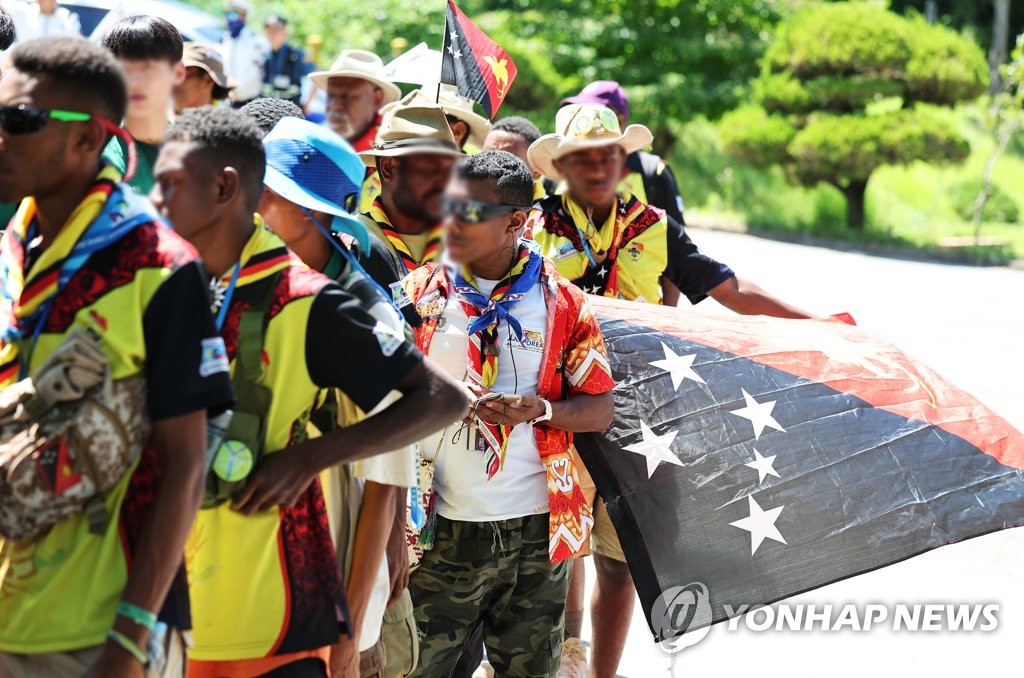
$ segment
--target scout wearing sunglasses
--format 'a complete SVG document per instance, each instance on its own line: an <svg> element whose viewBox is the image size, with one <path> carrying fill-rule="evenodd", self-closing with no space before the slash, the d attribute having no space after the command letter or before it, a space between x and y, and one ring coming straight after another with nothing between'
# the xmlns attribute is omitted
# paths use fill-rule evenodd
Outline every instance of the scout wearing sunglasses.
<svg viewBox="0 0 1024 678"><path fill-rule="evenodd" d="M41 109L22 104L11 106L0 106L0 128L5 134L14 135L32 134L41 131L50 120L65 122L85 122L92 120L98 121L105 130L123 141L128 150L128 161L124 179L131 179L137 164L137 153L134 141L129 133L105 118L86 113L59 109Z"/></svg>
<svg viewBox="0 0 1024 678"><path fill-rule="evenodd" d="M468 223L477 224L512 211L528 211L531 206L518 205L496 204L468 199L452 199L445 196L442 200L442 210L445 217L456 216Z"/></svg>

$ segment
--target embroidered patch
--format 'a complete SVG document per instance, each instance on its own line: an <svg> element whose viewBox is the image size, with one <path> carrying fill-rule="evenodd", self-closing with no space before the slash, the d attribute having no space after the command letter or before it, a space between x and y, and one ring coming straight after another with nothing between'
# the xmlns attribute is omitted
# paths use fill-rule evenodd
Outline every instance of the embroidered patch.
<svg viewBox="0 0 1024 678"><path fill-rule="evenodd" d="M400 281L395 282L390 284L389 287L392 297L392 301L396 308L401 309L412 303L411 299L408 295L404 287Z"/></svg>
<svg viewBox="0 0 1024 678"><path fill-rule="evenodd" d="M567 242L560 246L552 258L555 261L560 261L572 258L578 254L577 250L571 242Z"/></svg>
<svg viewBox="0 0 1024 678"><path fill-rule="evenodd" d="M229 372L230 366L227 350L223 338L219 337L204 338L201 343L201 359L199 370L201 377L207 377L216 374Z"/></svg>
<svg viewBox="0 0 1024 678"><path fill-rule="evenodd" d="M439 291L436 290L421 299L416 304L416 309L421 318L425 319L435 317L442 313L446 305L446 301Z"/></svg>
<svg viewBox="0 0 1024 678"><path fill-rule="evenodd" d="M382 353L387 357L391 357L404 342L404 337L401 333L390 327L382 322L378 321L373 329L373 333L377 340L381 348Z"/></svg>
<svg viewBox="0 0 1024 678"><path fill-rule="evenodd" d="M638 261L642 255L644 250L644 245L640 243L631 243L627 251L629 255L634 261Z"/></svg>
<svg viewBox="0 0 1024 678"><path fill-rule="evenodd" d="M542 331L530 330L524 328L522 342L516 342L525 350L538 353L543 353L544 349L544 335ZM514 336L509 338L507 345L511 348L511 342L517 341Z"/></svg>

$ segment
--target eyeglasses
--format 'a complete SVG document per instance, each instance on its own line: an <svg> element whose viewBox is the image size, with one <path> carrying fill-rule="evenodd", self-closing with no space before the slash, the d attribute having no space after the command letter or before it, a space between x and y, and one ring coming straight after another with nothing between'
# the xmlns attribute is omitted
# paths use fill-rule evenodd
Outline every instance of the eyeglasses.
<svg viewBox="0 0 1024 678"><path fill-rule="evenodd" d="M477 224L512 211L528 211L530 206L499 204L495 204L467 199L452 199L445 196L442 200L442 211L445 216L456 216L468 223Z"/></svg>
<svg viewBox="0 0 1024 678"><path fill-rule="evenodd" d="M605 130L617 134L621 133L618 119L614 112L607 108L601 108L594 114L584 109L573 118L568 127L567 136L579 137L588 135L598 125Z"/></svg>
<svg viewBox="0 0 1024 678"><path fill-rule="evenodd" d="M11 135L22 135L35 133L41 131L50 119L65 122L86 122L92 120L98 121L107 132L123 140L127 149L127 165L124 179L128 180L133 176L137 163L137 152L134 141L129 133L105 118L86 113L59 109L40 109L22 104L14 106L0 106L0 128L5 133Z"/></svg>

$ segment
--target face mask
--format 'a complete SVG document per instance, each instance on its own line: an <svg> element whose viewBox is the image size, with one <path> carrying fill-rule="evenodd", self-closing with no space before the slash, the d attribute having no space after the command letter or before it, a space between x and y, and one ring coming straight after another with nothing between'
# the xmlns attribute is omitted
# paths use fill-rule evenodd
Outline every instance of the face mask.
<svg viewBox="0 0 1024 678"><path fill-rule="evenodd" d="M227 23L228 29L230 34L232 38L237 38L245 26L245 21L241 19L229 19Z"/></svg>

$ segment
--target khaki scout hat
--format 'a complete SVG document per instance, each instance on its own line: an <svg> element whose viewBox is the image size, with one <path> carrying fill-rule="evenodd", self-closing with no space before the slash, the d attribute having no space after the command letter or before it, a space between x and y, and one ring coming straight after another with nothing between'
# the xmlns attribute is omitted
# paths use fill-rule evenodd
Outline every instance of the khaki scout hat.
<svg viewBox="0 0 1024 678"><path fill-rule="evenodd" d="M445 111L439 106L422 98L417 92L412 92L395 105L389 107L384 111L376 139L371 149L359 155L369 167L375 166L376 157L390 157L424 153L458 156L464 155L457 145L445 115Z"/></svg>
<svg viewBox="0 0 1024 678"><path fill-rule="evenodd" d="M610 145L620 145L628 154L648 146L653 140L653 135L647 127L636 124L630 125L622 132L615 112L606 106L594 104L575 104L559 109L556 118L556 132L542 136L529 147L528 156L531 166L549 179L559 181L565 178L555 167L553 161L580 150Z"/></svg>
<svg viewBox="0 0 1024 678"><path fill-rule="evenodd" d="M226 99L231 91L235 86L225 73L223 56L218 48L212 45L190 42L185 44L182 60L182 64L186 67L196 67L206 72L216 84L212 94L214 99Z"/></svg>

